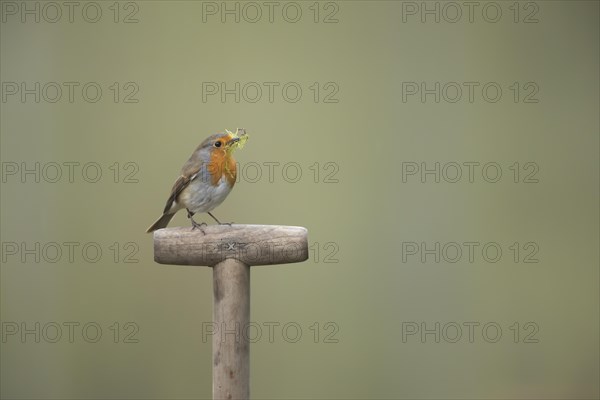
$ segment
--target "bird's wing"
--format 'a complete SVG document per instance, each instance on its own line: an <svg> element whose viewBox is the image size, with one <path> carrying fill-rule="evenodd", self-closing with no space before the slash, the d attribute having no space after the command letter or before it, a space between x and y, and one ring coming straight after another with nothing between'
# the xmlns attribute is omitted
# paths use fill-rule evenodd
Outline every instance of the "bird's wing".
<svg viewBox="0 0 600 400"><path fill-rule="evenodd" d="M199 169L191 174L181 175L177 180L173 186L169 197L166 203L163 213L168 213L181 192L198 176Z"/></svg>

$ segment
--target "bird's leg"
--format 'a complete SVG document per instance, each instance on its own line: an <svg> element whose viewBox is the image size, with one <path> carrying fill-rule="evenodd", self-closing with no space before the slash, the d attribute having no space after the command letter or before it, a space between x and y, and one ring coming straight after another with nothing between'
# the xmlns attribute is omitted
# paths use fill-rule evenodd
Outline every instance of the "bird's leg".
<svg viewBox="0 0 600 400"><path fill-rule="evenodd" d="M192 224L192 230L193 230L197 228L204 234L205 234L205 231L203 230L203 226L206 226L207 224L203 222L199 224L193 219L193 215L195 214L188 209L186 209L187 211L187 216L190 220Z"/></svg>
<svg viewBox="0 0 600 400"><path fill-rule="evenodd" d="M226 223L221 223L212 213L208 212L207 212L219 225L227 225L231 226L233 223L234 222Z"/></svg>

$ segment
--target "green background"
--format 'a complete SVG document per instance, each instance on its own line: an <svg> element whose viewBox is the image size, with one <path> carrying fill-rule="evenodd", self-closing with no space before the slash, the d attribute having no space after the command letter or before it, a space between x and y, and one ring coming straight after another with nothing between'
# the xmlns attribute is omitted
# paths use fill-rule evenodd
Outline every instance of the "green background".
<svg viewBox="0 0 600 400"><path fill-rule="evenodd" d="M514 23L514 2L496 2L503 14L496 24L482 18L483 1L469 23L466 14L456 23L429 16L423 24L419 15L404 15L402 1L297 2L303 14L296 24L285 21L280 2L271 24L265 14L256 23L203 14L203 3L191 1L141 1L119 4L119 22L114 22L113 2L98 2L104 14L97 23L85 22L78 7L70 23L66 11L57 23L4 14L0 30L2 83L81 82L72 104L65 96L55 103L9 94L0 105L2 166L98 162L104 175L97 183L87 183L77 168L73 183L7 175L1 193L1 242L20 244L80 242L71 263L65 253L56 263L4 251L1 272L1 319L4 327L56 323L64 328L56 344L51 330L36 343L34 335L6 335L1 344L1 398L209 398L211 394L211 343L202 339L202 327L212 316L211 269L160 265L153 262L152 236L143 232L159 216L171 186L195 146L211 133L244 126L251 136L245 148L235 154L241 166L263 165L260 178L250 166L215 215L226 222L304 226L309 230L310 260L300 264L256 268L252 272L251 320L263 327L262 336L251 348L251 393L254 398L589 398L599 397L599 7L597 1L542 1L518 4L520 22ZM468 162L499 163L503 174L499 183L488 183L477 168L472 184L464 177L456 183L415 175L402 180L402 166L409 162L445 165ZM412 96L403 101L403 83L480 82L473 103L464 96L457 102ZM265 92L259 101L214 95L203 101L203 82L280 83L272 103ZM464 255L457 263L402 253L405 242L422 244L480 242L472 263ZM538 183L513 182L512 164L536 163ZM536 102L514 101L510 85L537 84ZM441 324L439 344L433 334L402 337L408 322L431 329ZM96 104L82 99L81 86L96 81L104 91ZM482 98L481 86L496 81L504 92L495 104ZM481 245L496 242L504 252L495 264L482 258ZM81 327L93 321L103 329L97 344L82 339ZM104 250L98 262L86 262L79 250L90 241ZM295 81L304 92L295 104L282 98L281 87ZM303 175L295 184L282 174L283 164L297 162ZM487 322L502 327L500 340L492 344L481 332ZM127 81L137 86L136 103L123 103ZM523 263L528 242L537 244L536 263ZM281 328L291 322L302 328L301 338L293 344L294 328L285 337ZM126 322L136 323L135 344L124 341ZM124 182L127 162L136 163L135 182ZM65 322L80 323L71 344ZM322 101L333 86L339 88L333 104ZM453 342L452 322L462 326L462 338ZM279 323L271 344L265 323ZM479 323L471 342L464 322ZM267 175L269 162L279 162L271 182ZM509 247L516 241L521 248L517 263ZM121 89L117 103L109 86L116 81ZM182 212L170 225L189 225ZM321 89L317 103L310 87L316 81ZM114 343L114 322L120 323L118 343ZM117 183L109 166L119 163ZM131 11L138 23L122 23ZM523 23L531 11L538 23ZM135 263L123 262L132 248ZM111 244L121 248L115 263ZM331 12L337 23L322 22ZM519 339L514 342L515 323L519 324ZM436 5L417 2L418 9Z"/></svg>

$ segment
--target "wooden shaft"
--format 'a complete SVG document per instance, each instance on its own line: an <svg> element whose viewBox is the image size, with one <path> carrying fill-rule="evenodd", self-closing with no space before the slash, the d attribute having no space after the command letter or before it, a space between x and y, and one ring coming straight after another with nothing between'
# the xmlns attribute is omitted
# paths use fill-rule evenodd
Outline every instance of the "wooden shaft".
<svg viewBox="0 0 600 400"><path fill-rule="evenodd" d="M213 320L215 332L212 337L213 365L213 399L249 399L249 341L246 329L249 325L250 319L250 266L234 259L227 259L213 266L213 290L214 294L213 313Z"/></svg>

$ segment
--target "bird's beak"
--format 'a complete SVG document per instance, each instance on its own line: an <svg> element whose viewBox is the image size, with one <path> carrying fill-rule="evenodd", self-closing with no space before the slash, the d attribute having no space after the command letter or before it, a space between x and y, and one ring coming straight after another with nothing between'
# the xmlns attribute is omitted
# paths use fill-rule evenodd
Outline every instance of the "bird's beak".
<svg viewBox="0 0 600 400"><path fill-rule="evenodd" d="M228 142L228 146L230 146L238 142L239 142L240 138L238 137L235 137L231 138Z"/></svg>

